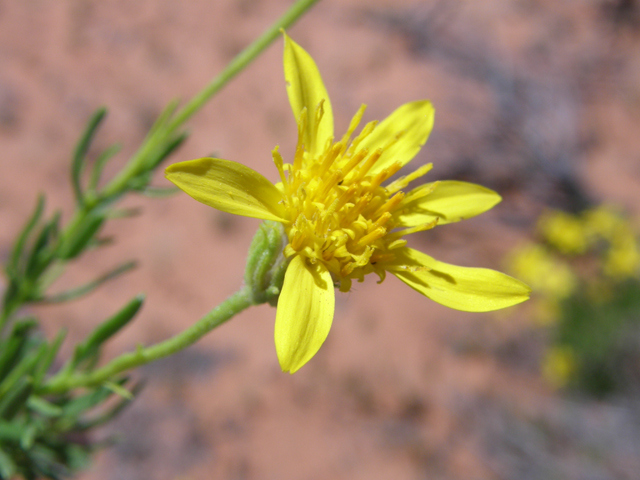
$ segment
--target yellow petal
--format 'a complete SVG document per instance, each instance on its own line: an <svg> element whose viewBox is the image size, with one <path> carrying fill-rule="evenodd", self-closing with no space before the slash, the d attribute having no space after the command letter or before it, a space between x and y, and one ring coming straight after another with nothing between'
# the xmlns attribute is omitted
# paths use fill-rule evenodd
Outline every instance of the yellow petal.
<svg viewBox="0 0 640 480"><path fill-rule="evenodd" d="M287 222L284 218L284 208L281 203L282 195L278 189L263 176L251 169L241 164L226 160L211 158L203 158L194 160L182 162L171 165L165 170L166 177L186 193L196 200L209 206L230 213L250 217L283 222Z"/></svg>
<svg viewBox="0 0 640 480"><path fill-rule="evenodd" d="M318 69L313 59L305 50L284 34L285 43L284 48L284 70L288 96L296 121L298 121L303 108L307 109L308 120L303 140L305 147L312 157L319 153L325 145L326 141L334 136L333 115L329 97ZM316 125L317 110L322 101L323 115L320 123Z"/></svg>
<svg viewBox="0 0 640 480"><path fill-rule="evenodd" d="M335 301L334 288L330 274L322 264L318 263L314 266L308 265L305 259L299 256L295 256L287 268L283 286L278 302L275 326L275 345L280 364L283 371L293 373L299 369L315 355L327 337L333 320Z"/></svg>
<svg viewBox="0 0 640 480"><path fill-rule="evenodd" d="M430 190L434 184L423 185L408 193L400 207L402 212L399 216L399 226L410 227L428 223L438 217L438 225L455 222L476 216L492 208L501 201L501 197L496 192L476 184L459 181L439 181L432 192L421 196L421 192Z"/></svg>
<svg viewBox="0 0 640 480"><path fill-rule="evenodd" d="M371 151L384 147L394 140L399 134L400 136L396 142L384 151L379 159L369 172L375 174L398 161L403 165L407 164L418 152L427 139L433 127L435 111L430 101L424 100L408 103L399 107L388 117L375 127L372 133L364 139L360 145L361 149L365 147Z"/></svg>
<svg viewBox="0 0 640 480"><path fill-rule="evenodd" d="M479 312L496 310L520 303L528 299L531 291L527 285L520 281L503 273L488 269L462 267L440 262L427 255L413 249L407 248L399 252L395 261L385 267L397 277L412 288L435 301L450 308L466 311Z"/></svg>

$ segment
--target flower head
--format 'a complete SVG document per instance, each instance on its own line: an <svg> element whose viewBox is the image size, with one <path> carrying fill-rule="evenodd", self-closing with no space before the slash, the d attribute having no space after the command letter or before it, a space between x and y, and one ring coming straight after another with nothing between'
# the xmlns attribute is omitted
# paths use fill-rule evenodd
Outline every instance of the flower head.
<svg viewBox="0 0 640 480"><path fill-rule="evenodd" d="M275 185L258 173L239 163L213 158L204 158L171 165L166 170L166 177L196 200L223 211L282 223L288 241L283 253L289 261L278 301L275 330L276 351L283 371L295 372L314 356L328 335L334 315L335 287L348 292L354 279L362 281L367 274L376 273L382 283L388 271L417 291L443 305L466 311L489 311L520 303L528 298L530 290L525 284L502 273L487 269L462 267L446 264L407 246L406 235L475 216L491 208L500 201L500 196L486 188L465 182L445 181L428 183L406 191L408 184L424 175L431 169L431 163L389 183L389 179L416 155L429 136L433 125L434 110L430 102L425 100L408 103L398 108L385 121L368 123L355 135L366 106L358 110L344 135L338 139L334 138L332 108L323 81L311 56L285 34L284 68L289 100L298 125L298 142L292 162L286 163L276 148L271 153L281 181Z"/></svg>

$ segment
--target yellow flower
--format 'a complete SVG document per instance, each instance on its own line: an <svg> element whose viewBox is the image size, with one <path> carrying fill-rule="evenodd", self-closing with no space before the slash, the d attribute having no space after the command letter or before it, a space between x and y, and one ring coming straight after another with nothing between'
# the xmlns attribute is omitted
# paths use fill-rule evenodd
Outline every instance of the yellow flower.
<svg viewBox="0 0 640 480"><path fill-rule="evenodd" d="M292 163L285 163L276 146L272 156L282 182L275 185L258 173L241 164L221 159L205 158L170 165L166 171L167 178L196 200L222 211L282 223L288 239L284 254L289 260L277 307L275 330L276 351L283 371L295 372L313 357L327 337L334 316L335 286L348 292L353 278L361 282L368 273L376 273L382 281L388 271L422 294L446 306L467 311L487 311L503 308L526 300L531 290L519 280L489 269L459 267L440 262L406 246L405 235L475 216L491 208L501 200L498 194L481 186L457 181L434 182L403 192L409 182L426 174L432 167L427 165L406 176L382 185L414 157L425 142L432 128L434 111L430 101L417 101L403 105L382 122L370 122L352 139L366 107L360 107L343 137L335 141L331 103L315 63L307 52L285 35L284 66L288 95L298 126L298 143Z"/></svg>
<svg viewBox="0 0 640 480"><path fill-rule="evenodd" d="M588 247L588 234L579 218L573 215L557 210L551 210L544 213L540 218L538 222L538 229L549 243L563 253L568 254L581 254L585 253Z"/></svg>
<svg viewBox="0 0 640 480"><path fill-rule="evenodd" d="M567 385L571 377L576 371L577 368L576 359L572 349L567 346L553 346L547 351L542 363L542 372L544 377L556 388L561 388Z"/></svg>
<svg viewBox="0 0 640 480"><path fill-rule="evenodd" d="M566 298L574 292L578 284L578 279L570 266L550 253L544 246L532 243L523 245L511 252L508 261L509 270L514 274L522 278L531 286L533 290L547 297L558 299Z"/></svg>
<svg viewBox="0 0 640 480"><path fill-rule="evenodd" d="M616 279L622 280L638 276L640 268L640 250L638 247L638 242L632 231L624 231L614 238L610 247L605 256L603 269L605 274Z"/></svg>
<svg viewBox="0 0 640 480"><path fill-rule="evenodd" d="M610 242L616 237L616 232L626 227L624 218L620 212L612 205L601 205L594 208L584 211L582 215L586 231L593 237L600 237L605 239Z"/></svg>

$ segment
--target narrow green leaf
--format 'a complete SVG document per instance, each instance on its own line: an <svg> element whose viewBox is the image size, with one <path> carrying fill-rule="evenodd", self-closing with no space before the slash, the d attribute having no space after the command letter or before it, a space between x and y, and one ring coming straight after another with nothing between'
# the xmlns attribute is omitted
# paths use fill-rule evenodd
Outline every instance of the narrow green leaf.
<svg viewBox="0 0 640 480"><path fill-rule="evenodd" d="M165 198L173 195L181 191L179 188L174 186L168 187L160 187L148 186L141 192L146 196L153 198Z"/></svg>
<svg viewBox="0 0 640 480"><path fill-rule="evenodd" d="M32 231L40 220L45 206L45 198L43 194L39 195L35 210L23 229L20 234L12 250L6 270L9 277L15 277L18 273L24 248Z"/></svg>
<svg viewBox="0 0 640 480"><path fill-rule="evenodd" d="M0 320L0 332L1 332L5 324L9 319L11 315L20 304L21 302L21 291L22 279L14 277L8 274L8 282L2 297L2 316L3 320Z"/></svg>
<svg viewBox="0 0 640 480"><path fill-rule="evenodd" d="M68 260L74 258L82 252L100 229L104 223L106 214L102 213L92 212L72 235L71 237L65 239L58 252L59 259Z"/></svg>
<svg viewBox="0 0 640 480"><path fill-rule="evenodd" d="M25 403L33 390L33 385L31 377L23 377L16 381L11 390L0 395L0 418L7 420L11 420Z"/></svg>
<svg viewBox="0 0 640 480"><path fill-rule="evenodd" d="M76 147L72 161L71 174L74 193L78 204L82 205L84 200L81 183L81 177L87 153L97 130L107 113L106 108L98 108L89 121L85 130Z"/></svg>
<svg viewBox="0 0 640 480"><path fill-rule="evenodd" d="M166 126L173 116L179 105L179 100L171 100L168 104L158 117L151 128L147 136L147 140L160 132L158 131L162 129Z"/></svg>
<svg viewBox="0 0 640 480"><path fill-rule="evenodd" d="M126 305L122 309L99 325L87 338L84 342L77 347L74 357L74 363L76 365L101 347L103 343L109 339L131 321L140 309L144 301L144 295L138 295Z"/></svg>
<svg viewBox="0 0 640 480"><path fill-rule="evenodd" d="M39 386L52 364L67 334L67 329L61 329L49 347L46 354L36 368L33 376L34 378L34 386Z"/></svg>
<svg viewBox="0 0 640 480"><path fill-rule="evenodd" d="M125 408L131 404L132 400L123 397L116 405L92 419L87 421L83 420L78 427L79 430L88 430L107 423L119 415ZM144 382L137 382L130 391L133 400L140 392L144 386Z"/></svg>
<svg viewBox="0 0 640 480"><path fill-rule="evenodd" d="M65 451L65 456L67 459L67 464L72 471L78 471L87 468L91 462L91 455L94 450L94 446L81 445L75 444L67 444Z"/></svg>
<svg viewBox="0 0 640 480"><path fill-rule="evenodd" d="M11 333L3 343L3 349L0 353L0 381L2 381L11 370L14 365L19 362L19 356L23 347L26 343L29 337L30 330L38 326L38 322L33 318L27 318L15 322L12 329Z"/></svg>
<svg viewBox="0 0 640 480"><path fill-rule="evenodd" d="M96 190L100 181L104 168L109 161L119 153L122 147L122 146L117 144L109 147L101 153L95 162L92 170L90 176L88 184L87 189L92 192Z"/></svg>
<svg viewBox="0 0 640 480"><path fill-rule="evenodd" d="M99 247L110 245L114 243L114 237L112 236L106 236L104 237L96 238L91 241L89 246L92 248L101 248Z"/></svg>
<svg viewBox="0 0 640 480"><path fill-rule="evenodd" d="M162 143L159 148L150 155L150 159L147 164L148 171L153 171L158 165L179 148L188 137L188 133L184 132Z"/></svg>
<svg viewBox="0 0 640 480"><path fill-rule="evenodd" d="M63 415L74 419L80 416L82 413L95 407L102 403L113 394L113 391L107 387L101 386L86 394L76 397L63 406ZM116 382L120 385L123 385L127 380L127 378L123 378Z"/></svg>
<svg viewBox="0 0 640 480"><path fill-rule="evenodd" d="M124 388L113 382L104 382L104 386L122 398L130 401L134 398L133 394L128 389Z"/></svg>
<svg viewBox="0 0 640 480"><path fill-rule="evenodd" d="M8 422L0 420L0 440L4 441L13 442L19 441L21 437L23 430L23 426L13 422Z"/></svg>
<svg viewBox="0 0 640 480"><path fill-rule="evenodd" d="M148 186L152 179L153 171L144 171L139 173L134 177L130 179L127 183L127 189L135 191L142 191Z"/></svg>
<svg viewBox="0 0 640 480"><path fill-rule="evenodd" d="M4 479L9 479L16 473L17 468L11 457L0 447L0 477Z"/></svg>
<svg viewBox="0 0 640 480"><path fill-rule="evenodd" d="M69 301L83 296L89 294L104 283L117 277L135 268L138 264L134 261L132 261L124 264L96 279L95 280L77 288L56 294L52 296L39 299L39 302L44 303L59 303Z"/></svg>
<svg viewBox="0 0 640 480"><path fill-rule="evenodd" d="M47 478L53 480L63 480L71 476L70 470L62 463L58 459L60 456L60 452L54 448L50 448L38 442L28 451L29 458L28 463L29 467L36 474L31 478Z"/></svg>
<svg viewBox="0 0 640 480"><path fill-rule="evenodd" d="M27 401L27 407L31 410L40 414L46 417L60 417L63 413L63 409L59 406L51 403L41 397L35 396L37 395L32 395Z"/></svg>
<svg viewBox="0 0 640 480"><path fill-rule="evenodd" d="M36 279L48 265L52 259L53 249L51 248L57 239L59 228L59 224L61 216L61 212L57 211L50 221L45 224L35 242L27 259L27 264L25 270L26 278Z"/></svg>
<svg viewBox="0 0 640 480"><path fill-rule="evenodd" d="M42 359L47 352L48 347L46 343L41 343L37 348L27 353L6 376L0 384L0 398L1 398L15 387L22 378L32 374L35 367Z"/></svg>
<svg viewBox="0 0 640 480"><path fill-rule="evenodd" d="M23 450L29 450L33 445L38 432L38 427L33 423L27 425L24 429L20 438L20 445Z"/></svg>

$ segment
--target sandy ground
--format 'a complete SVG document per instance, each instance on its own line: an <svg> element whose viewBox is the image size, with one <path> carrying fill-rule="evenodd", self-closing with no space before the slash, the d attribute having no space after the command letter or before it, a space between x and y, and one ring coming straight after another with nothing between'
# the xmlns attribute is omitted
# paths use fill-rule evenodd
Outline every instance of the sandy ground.
<svg viewBox="0 0 640 480"><path fill-rule="evenodd" d="M129 410L97 437L116 436L120 443L100 455L80 480L310 479L633 479L640 468L640 413L629 398L597 403L558 396L542 381L537 368L542 338L527 318L527 306L496 315L460 313L430 302L391 277L379 286L371 278L338 298L333 329L319 354L295 376L280 373L273 343L274 308L264 306L251 308L182 354L137 371L149 384ZM482 217L417 235L412 245L446 262L501 269L504 252L528 236L534 218L545 205L567 207L572 201L561 187L563 177L578 183L589 197L620 203L637 219L640 214L640 33L636 2L523 0L453 1L323 0L288 33L315 57L332 99L337 132L342 131L361 103L370 105L364 120L381 119L404 102L429 97L437 109L435 131L414 164L435 163L430 179L459 178L498 189L506 201ZM122 143L121 163L134 151L157 114L172 98L189 98L292 3L284 0L151 1L4 1L0 1L0 255L5 259L12 240L32 209L38 192L46 192L49 212L61 208L67 219L72 203L68 167L74 143L92 111L105 104L111 113L95 147ZM64 276L58 288L78 284L124 260L138 259L141 267L85 299L66 305L36 309L47 332L70 328L65 353L94 326L140 291L148 295L142 314L108 347L107 356L163 339L189 325L241 285L245 253L259 222L217 212L181 195L166 199L128 198L124 206L142 208L140 217L113 221L105 232L117 239L114 245L88 254ZM190 122L191 138L173 158L174 162L213 154L241 162L275 180L269 152L278 143L286 159L294 149L295 126L286 97L279 40Z"/></svg>

